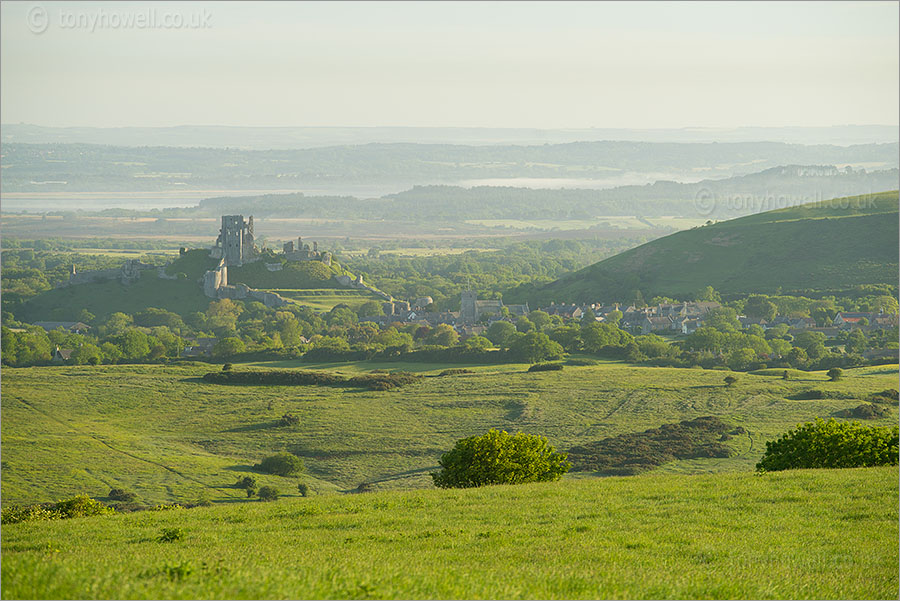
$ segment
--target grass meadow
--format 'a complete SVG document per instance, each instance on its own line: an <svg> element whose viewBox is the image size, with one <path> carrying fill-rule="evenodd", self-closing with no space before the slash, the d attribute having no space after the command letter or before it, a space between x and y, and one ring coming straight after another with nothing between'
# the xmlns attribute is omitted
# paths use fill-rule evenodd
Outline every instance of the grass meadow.
<svg viewBox="0 0 900 601"><path fill-rule="evenodd" d="M335 306L339 304L345 304L355 310L368 301L375 301L381 303L384 299L375 294L365 290L315 289L274 289L268 289L268 291L274 292L295 303L310 307L314 310L328 312Z"/></svg>
<svg viewBox="0 0 900 601"><path fill-rule="evenodd" d="M898 597L898 485L896 468L859 469L701 475L654 474L463 490L388 491L346 496L325 496L179 510L148 512L7 525L2 528L2 598L350 598L582 598L589 599L686 598L889 599Z"/></svg>
<svg viewBox="0 0 900 601"><path fill-rule="evenodd" d="M439 459L458 439L496 428L544 435L559 450L617 435L711 414L748 431L728 441L731 457L673 461L654 470L665 473L752 472L768 441L802 422L857 406L867 395L897 386L897 365L846 370L843 380L832 382L820 371L787 380L774 376L740 374L734 387L723 385L724 371L639 367L612 362L586 367L567 367L561 372L526 373L527 365L468 366L475 373L439 376L445 365L394 363L308 364L288 361L235 367L248 370L259 366L328 369L348 375L378 369L416 371L430 377L396 390L378 391L318 386L230 386L205 383L199 376L220 366L206 364L3 368L2 504L52 501L82 493L103 499L112 487L135 492L143 504L205 500L247 504L244 491L232 485L266 455L286 450L304 458L308 470L303 479L317 495L351 491L363 484L372 489L431 488L430 474ZM298 496L296 481L261 474L259 483L275 485L285 494ZM299 426L281 427L278 421L287 412L300 417ZM808 390L821 390L831 399L798 400ZM889 417L871 423L896 424L896 408ZM580 473L569 478L592 478Z"/></svg>

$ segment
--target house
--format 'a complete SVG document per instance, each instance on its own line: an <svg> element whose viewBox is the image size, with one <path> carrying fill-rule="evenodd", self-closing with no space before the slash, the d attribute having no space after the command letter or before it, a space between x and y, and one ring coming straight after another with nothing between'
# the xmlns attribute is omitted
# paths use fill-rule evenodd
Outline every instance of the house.
<svg viewBox="0 0 900 601"><path fill-rule="evenodd" d="M51 356L51 361L55 363L69 363L73 349L62 349L57 345Z"/></svg>
<svg viewBox="0 0 900 601"><path fill-rule="evenodd" d="M844 330L855 328L866 327L874 329L883 329L896 328L898 325L898 316L880 312L876 313L860 312L840 312L833 318L833 325Z"/></svg>
<svg viewBox="0 0 900 601"><path fill-rule="evenodd" d="M637 323L641 330L640 334L645 335L654 332L673 330L674 318L645 315L644 318Z"/></svg>
<svg viewBox="0 0 900 601"><path fill-rule="evenodd" d="M182 357L188 357L207 356L211 355L213 348L218 340L214 337L202 337L204 338L189 339L182 353Z"/></svg>
<svg viewBox="0 0 900 601"><path fill-rule="evenodd" d="M833 325L845 330L857 327L864 327L872 325L875 320L883 314L863 312L838 312L833 319Z"/></svg>
<svg viewBox="0 0 900 601"><path fill-rule="evenodd" d="M702 320L698 318L683 317L676 320L675 325L676 327L681 333L686 335L694 333L702 324Z"/></svg>
<svg viewBox="0 0 900 601"><path fill-rule="evenodd" d="M530 311L529 307L527 303L523 304L505 305L509 312L510 316L514 317L518 317L527 316Z"/></svg>
<svg viewBox="0 0 900 601"><path fill-rule="evenodd" d="M583 309L575 304L568 305L566 304L552 304L548 307L540 309L550 315L556 315L566 319L580 319L583 314Z"/></svg>
<svg viewBox="0 0 900 601"><path fill-rule="evenodd" d="M90 326L82 322L54 321L37 321L33 325L38 326L49 332L60 328L73 333L80 334L90 330Z"/></svg>
<svg viewBox="0 0 900 601"><path fill-rule="evenodd" d="M475 307L477 318L487 315L500 315L503 304L501 300L475 300Z"/></svg>

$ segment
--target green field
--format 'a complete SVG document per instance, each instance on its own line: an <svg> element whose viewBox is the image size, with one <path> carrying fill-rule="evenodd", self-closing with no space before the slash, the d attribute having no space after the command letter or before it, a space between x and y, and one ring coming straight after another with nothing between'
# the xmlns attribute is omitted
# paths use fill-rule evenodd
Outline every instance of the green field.
<svg viewBox="0 0 900 601"><path fill-rule="evenodd" d="M364 290L309 289L269 289L270 292L274 292L300 305L308 306L317 311L329 311L338 304L345 304L355 311L363 304L369 301L384 302L383 298L368 291Z"/></svg>
<svg viewBox="0 0 900 601"><path fill-rule="evenodd" d="M2 598L346 598L466 598L610 598L889 599L898 597L898 492L896 467L840 470L808 470L764 474L650 475L461 490L406 491L299 499L7 525L2 528ZM174 530L176 541L160 542L161 535Z"/></svg>
<svg viewBox="0 0 900 601"><path fill-rule="evenodd" d="M560 372L526 373L527 365L471 366L476 373L427 378L403 388L381 392L318 386L225 386L205 383L198 377L218 365L3 368L2 499L4 504L50 501L82 492L102 499L112 487L133 491L146 503L199 500L245 502L242 491L231 486L265 455L287 450L305 458L309 483L318 493L354 490L364 482L376 489L431 487L428 473L459 438L483 433L492 427L545 435L560 450L612 436L712 414L749 432L729 441L732 457L683 460L663 465L656 471L688 473L751 472L764 451L765 443L799 423L859 405L867 395L897 386L897 365L846 370L844 379L830 383L823 372L811 372L792 380L740 373L733 388L723 385L724 371L638 367L609 363L588 367L568 367ZM282 362L276 365L332 369L347 374L374 369L426 369L433 376L446 366L393 363L322 365ZM300 417L299 427L278 427L278 419L288 411ZM809 389L823 390L831 399L791 400ZM294 482L263 476L263 483L277 483L287 492L297 495ZM896 408L889 417L873 423L896 424Z"/></svg>
<svg viewBox="0 0 900 601"><path fill-rule="evenodd" d="M871 284L898 284L898 193L894 191L857 197L831 200L757 214L676 233L619 254L564 277L537 290L535 300L549 299L592 302L598 299L632 298L639 289L645 298L661 295L688 298L709 284L722 293L763 293L841 290L853 286Z"/></svg>

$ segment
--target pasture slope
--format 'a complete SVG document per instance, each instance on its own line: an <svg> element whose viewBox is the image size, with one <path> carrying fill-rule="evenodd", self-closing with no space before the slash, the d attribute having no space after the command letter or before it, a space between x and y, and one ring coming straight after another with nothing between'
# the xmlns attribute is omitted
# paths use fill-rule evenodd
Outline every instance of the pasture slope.
<svg viewBox="0 0 900 601"><path fill-rule="evenodd" d="M534 291L534 300L594 301L600 298L631 298L638 289L647 299L660 295L688 298L709 284L724 294L826 291L837 291L858 285L898 283L898 191L824 201L766 212L675 233L619 254L561 278Z"/></svg>
<svg viewBox="0 0 900 601"><path fill-rule="evenodd" d="M209 257L208 249L194 249L174 259L165 269L169 276L181 276L176 279L160 279L154 270L148 270L134 283L125 286L117 280L105 281L51 289L31 299L17 312L17 316L26 321L53 320L76 320L84 308L97 316L105 316L118 311L133 314L151 307L160 308L185 316L192 312L206 310L211 299L204 295L201 283L204 272L217 266L218 260ZM382 300L377 295L363 290L343 289L331 278L344 272L340 269L319 262L287 263L283 271L267 272L264 261L227 269L229 284L244 283L253 288L284 290L288 298L299 304L326 311L338 303L347 302L352 306L358 306L369 300Z"/></svg>
<svg viewBox="0 0 900 601"><path fill-rule="evenodd" d="M858 406L869 395L897 386L897 365L848 369L840 381L830 382L823 372L805 372L786 381L778 376L739 374L737 385L724 386L727 371L640 367L611 362L553 372L526 373L527 365L469 366L473 373L439 376L445 366L410 363L307 364L288 362L234 366L238 370L267 367L327 369L350 376L378 368L418 371L429 377L395 390L377 391L319 386L240 386L205 383L200 376L219 367L207 364L3 368L2 504L46 502L83 493L104 500L112 487L136 492L141 503L248 502L244 493L233 484L265 456L286 450L303 457L308 468L304 480L317 495L356 490L362 484L371 489L432 487L428 474L458 439L496 428L544 435L560 451L613 436L710 415L745 431L724 441L732 453L730 457L674 460L655 469L669 473L752 472L766 444L797 424ZM274 485L290 496L298 496L296 480L258 474L261 484ZM298 426L284 427L278 422L288 412L300 418ZM869 422L884 425L897 423L896 406L885 417Z"/></svg>
<svg viewBox="0 0 900 601"><path fill-rule="evenodd" d="M898 492L896 467L835 470L805 470L764 474L648 475L459 490L394 491L300 499L5 525L2 530L2 598L196 598L333 598L356 599L482 598L599 599L682 598L890 599L898 596Z"/></svg>

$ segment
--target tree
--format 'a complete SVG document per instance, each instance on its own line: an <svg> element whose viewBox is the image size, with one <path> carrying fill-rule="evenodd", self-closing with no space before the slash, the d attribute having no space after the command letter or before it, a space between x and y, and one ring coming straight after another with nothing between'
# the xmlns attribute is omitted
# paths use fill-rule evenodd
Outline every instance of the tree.
<svg viewBox="0 0 900 601"><path fill-rule="evenodd" d="M864 426L857 422L838 422L831 418L828 422L818 419L814 422L805 423L783 435L779 440L766 442L766 452L756 468L761 471L774 471L790 469L867 467L881 465L898 465L898 426L886 427Z"/></svg>
<svg viewBox="0 0 900 601"><path fill-rule="evenodd" d="M384 315L382 304L374 300L370 300L362 304L357 310L357 314L360 318L372 316L380 316Z"/></svg>
<svg viewBox="0 0 900 601"><path fill-rule="evenodd" d="M96 359L97 364L102 356L100 348L93 344L85 343L73 350L70 360L74 364L79 365L90 364L92 359Z"/></svg>
<svg viewBox="0 0 900 601"><path fill-rule="evenodd" d="M439 324L428 334L427 343L446 347L453 346L458 342L459 336L453 327L447 324Z"/></svg>
<svg viewBox="0 0 900 601"><path fill-rule="evenodd" d="M716 307L708 311L703 319L704 326L712 327L722 332L732 332L740 329L740 323L737 318L737 314L736 310L730 307Z"/></svg>
<svg viewBox="0 0 900 601"><path fill-rule="evenodd" d="M515 359L525 362L534 363L545 360L559 358L563 353L563 349L559 344L551 340L547 334L532 331L518 337L510 343L509 351Z"/></svg>
<svg viewBox="0 0 900 601"><path fill-rule="evenodd" d="M695 301L716 302L722 303L721 295L711 286L707 286L699 291L695 296Z"/></svg>
<svg viewBox="0 0 900 601"><path fill-rule="evenodd" d="M837 381L841 379L843 374L843 370L839 368L835 367L830 369L825 374L829 377L830 381Z"/></svg>
<svg viewBox="0 0 900 601"><path fill-rule="evenodd" d="M740 348L729 353L726 359L726 363L731 370L738 371L744 371L750 368L758 359L756 352L750 348Z"/></svg>
<svg viewBox="0 0 900 601"><path fill-rule="evenodd" d="M556 452L545 437L520 433L511 435L506 432L492 429L486 434L459 440L451 451L443 455L439 461L442 471L431 474L435 485L441 488L465 488L496 484L512 484L558 480L571 467L566 454Z"/></svg>
<svg viewBox="0 0 900 601"><path fill-rule="evenodd" d="M580 336L583 343L584 350L593 353L600 351L604 346L624 346L634 340L632 336L612 324L601 322L593 322L595 323L585 324L581 327L581 332Z"/></svg>
<svg viewBox="0 0 900 601"><path fill-rule="evenodd" d="M560 344L566 352L571 352L579 350L581 346L580 329L581 328L575 323L558 327L549 332L550 339Z"/></svg>
<svg viewBox="0 0 900 601"><path fill-rule="evenodd" d="M540 310L533 310L528 315L528 317L538 331L542 331L545 327L551 323L551 318L549 314Z"/></svg>
<svg viewBox="0 0 900 601"><path fill-rule="evenodd" d="M725 385L729 387L730 387L734 385L738 380L736 376L729 375L724 378Z"/></svg>
<svg viewBox="0 0 900 601"><path fill-rule="evenodd" d="M498 347L503 347L507 345L516 332L516 328L512 323L505 321L496 321L490 325L485 333L487 338Z"/></svg>
<svg viewBox="0 0 900 601"><path fill-rule="evenodd" d="M304 463L302 459L290 453L285 452L281 452L263 459L261 463L254 465L254 469L272 474L286 477L301 474L304 469Z"/></svg>
<svg viewBox="0 0 900 601"><path fill-rule="evenodd" d="M491 348L492 344L490 340L484 337L480 336L472 336L465 341L465 348L472 350L485 350Z"/></svg>
<svg viewBox="0 0 900 601"><path fill-rule="evenodd" d="M258 497L260 500L265 502L277 500L280 493L278 489L272 486L267 485L260 488L258 492Z"/></svg>
<svg viewBox="0 0 900 601"><path fill-rule="evenodd" d="M525 333L529 332L536 329L534 323L527 317L523 316L517 320L515 327L518 332Z"/></svg>
<svg viewBox="0 0 900 601"><path fill-rule="evenodd" d="M215 344L212 351L213 356L218 357L229 357L244 352L246 348L245 344L238 337L226 337Z"/></svg>
<svg viewBox="0 0 900 601"><path fill-rule="evenodd" d="M770 322L777 316L777 307L773 302L769 301L767 297L762 295L753 295L747 298L744 307L744 313L747 317L764 320Z"/></svg>
<svg viewBox="0 0 900 601"><path fill-rule="evenodd" d="M126 360L135 360L142 359L150 353L150 347L148 337L145 333L134 328L129 328L121 338L120 345L123 355Z"/></svg>

